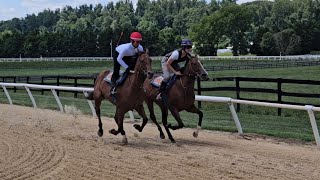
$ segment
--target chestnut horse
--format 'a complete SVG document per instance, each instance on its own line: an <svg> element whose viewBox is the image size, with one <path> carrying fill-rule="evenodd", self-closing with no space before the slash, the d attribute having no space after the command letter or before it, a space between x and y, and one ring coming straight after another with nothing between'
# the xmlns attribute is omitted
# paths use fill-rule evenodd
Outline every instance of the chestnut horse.
<svg viewBox="0 0 320 180"><path fill-rule="evenodd" d="M151 64L151 60L149 56L148 51L145 53L141 53L138 58L134 70L134 72L129 74L129 75L123 84L117 88L116 99L116 104L113 100L109 93L112 86L103 79L108 75L110 71L106 70L100 73L97 78L95 82L94 89L93 93L87 98L95 101L95 110L99 121L99 125L98 135L101 137L103 133L100 108L102 100L106 99L115 105L116 105L116 112L114 118L118 126L118 130L113 129L109 131L111 134L116 135L119 133L123 136L122 143L127 145L128 141L123 127L124 114L131 110L135 109L143 119L143 121L148 121L148 120L143 107L143 98L140 98L145 96L145 92L143 88L143 84L147 76L151 79L153 75Z"/></svg>
<svg viewBox="0 0 320 180"><path fill-rule="evenodd" d="M194 104L195 100L194 86L195 80L197 76L203 79L208 79L208 74L202 65L197 56L195 57L191 57L186 63L182 76L177 76L176 80L169 90L164 94L162 100L157 100L158 89L151 84L152 80L146 79L144 83L144 88L146 91L146 96L145 101L148 107L150 114L150 118L157 126L160 133L160 138L164 139L165 137L162 130L160 126L157 122L154 112L153 101L160 107L162 114L162 123L167 133L170 140L174 143L175 141L170 133L169 128L173 130L179 129L185 127L179 114L180 111L185 110L189 112L198 114L199 116L198 124L197 129L193 134L194 138L198 136L199 129L201 129L203 115L202 111L197 108ZM178 125L172 125L167 123L168 108L178 123ZM137 124L133 125L137 130L141 132L146 124L144 121L141 126Z"/></svg>

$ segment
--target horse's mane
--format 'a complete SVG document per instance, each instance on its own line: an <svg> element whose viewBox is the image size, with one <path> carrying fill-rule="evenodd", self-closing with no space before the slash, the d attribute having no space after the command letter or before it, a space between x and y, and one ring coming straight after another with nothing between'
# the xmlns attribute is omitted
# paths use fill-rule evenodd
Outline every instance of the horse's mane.
<svg viewBox="0 0 320 180"><path fill-rule="evenodd" d="M188 54L187 56L188 58L185 63L184 67L180 69L181 73L183 74L185 69L186 69L187 66L189 62L192 58L196 58L196 55L192 55Z"/></svg>

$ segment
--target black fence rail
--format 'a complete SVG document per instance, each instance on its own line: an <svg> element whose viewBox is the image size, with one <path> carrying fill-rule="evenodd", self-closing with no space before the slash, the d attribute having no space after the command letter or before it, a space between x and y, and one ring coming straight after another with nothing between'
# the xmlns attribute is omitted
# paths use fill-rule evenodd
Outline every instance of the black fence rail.
<svg viewBox="0 0 320 180"><path fill-rule="evenodd" d="M277 103L299 105L303 105L307 104L309 105L320 106L320 104L301 103L295 102L283 101L284 97L314 98L318 99L320 101L320 81L310 80L299 80L279 78L262 78L240 77L220 77L209 80L213 82L222 81L226 81L233 82L233 86L224 86L224 85L216 87L203 87L201 82L198 78L197 81L195 90L199 96L204 92L210 92L225 91L234 92L237 99L259 101L264 102ZM0 77L0 82L23 83L37 84L46 85L65 86L78 87L93 87L95 81L98 74L89 74L91 75L55 76L4 76ZM319 89L316 93L286 92L283 87L285 85L283 84L308 85L316 86L316 89ZM273 94L276 96L276 100L257 99L249 98L245 98L242 93L264 93ZM256 87L248 87L241 85L246 82L252 82L274 84L274 88L270 88ZM62 91L73 93L76 99L78 95L78 92ZM31 90L34 91L41 91L41 94L45 94L43 93L50 90ZM7 88L10 90L17 91L17 87ZM240 104L237 104L237 111L240 112ZM281 116L281 110L279 107L278 111L278 115ZM198 107L201 108L201 101L198 102ZM57 91L58 96L60 91ZM302 85L301 88L296 89L303 89Z"/></svg>
<svg viewBox="0 0 320 180"><path fill-rule="evenodd" d="M212 66L205 66L206 71L215 71L234 70L250 70L259 69L278 68L288 68L292 67L311 66L320 66L320 60L309 60L303 59L305 60L276 60L261 62L257 61L247 62L227 62L219 64Z"/></svg>
<svg viewBox="0 0 320 180"><path fill-rule="evenodd" d="M320 81L310 80L297 80L293 79L275 78L261 78L239 77L224 77L220 78L213 78L212 81L234 81L234 86L207 87L201 87L200 79L197 79L197 88L195 89L199 95L206 91L230 91L236 93L236 98L238 99L256 101L275 103L287 104L298 105L307 105L305 104L316 106L320 106L320 104L301 103L289 101L284 101L282 97L289 97L312 98L320 99ZM312 85L317 86L314 88L319 90L317 93L312 93L290 92L286 92L283 88L283 84L294 84L299 85L303 84L306 85ZM240 95L244 92L265 93L274 94L277 96L277 100L269 100L261 99L245 98ZM248 87L243 87L240 85L244 82L255 82L272 83L276 83L276 88ZM237 104L237 111L240 112L240 104ZM278 115L281 116L281 108L278 108ZM199 101L197 106L201 107L201 102ZM300 90L303 88L301 86Z"/></svg>

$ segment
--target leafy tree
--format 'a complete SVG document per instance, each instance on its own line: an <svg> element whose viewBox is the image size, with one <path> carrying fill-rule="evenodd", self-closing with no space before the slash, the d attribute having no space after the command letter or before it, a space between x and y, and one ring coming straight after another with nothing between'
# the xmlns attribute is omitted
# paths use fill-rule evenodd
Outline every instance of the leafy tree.
<svg viewBox="0 0 320 180"><path fill-rule="evenodd" d="M296 32L292 29L287 29L273 35L278 51L281 55L288 55L295 54L300 51L301 47L301 38L294 33Z"/></svg>
<svg viewBox="0 0 320 180"><path fill-rule="evenodd" d="M275 48L276 46L273 35L271 32L267 32L263 35L262 40L260 44L261 49L263 53L260 55L279 55L278 52L277 54Z"/></svg>
<svg viewBox="0 0 320 180"><path fill-rule="evenodd" d="M225 31L224 22L223 18L221 13L217 11L213 14L209 16L203 18L199 23L192 26L190 35L195 42L196 47L195 50L198 53L202 55L217 55L217 51L219 42Z"/></svg>
<svg viewBox="0 0 320 180"><path fill-rule="evenodd" d="M175 40L175 34L174 29L173 29L169 27L165 27L165 28L159 31L159 38L158 36L159 41L160 51L159 55L164 55L170 52L176 48L176 44L177 44Z"/></svg>
<svg viewBox="0 0 320 180"><path fill-rule="evenodd" d="M18 57L22 50L23 36L17 29L12 29L14 30L6 30L0 33L0 56L5 57Z"/></svg>
<svg viewBox="0 0 320 180"><path fill-rule="evenodd" d="M253 13L251 9L250 9L246 6L242 6L234 4L230 4L230 5L222 7L220 11L224 21L223 21L225 29L225 35L230 38L231 42L233 55L237 56L240 52L239 49L243 54L243 50L248 48L249 47L249 43L247 38L246 37L246 32L250 31L252 21Z"/></svg>

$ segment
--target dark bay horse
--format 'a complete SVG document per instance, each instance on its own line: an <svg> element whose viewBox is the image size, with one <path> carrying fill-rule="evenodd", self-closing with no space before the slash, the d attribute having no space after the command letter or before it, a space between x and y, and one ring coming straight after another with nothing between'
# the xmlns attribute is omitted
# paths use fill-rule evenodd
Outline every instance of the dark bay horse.
<svg viewBox="0 0 320 180"><path fill-rule="evenodd" d="M167 98L167 100L157 100L156 97L158 93L158 89L152 85L150 79L146 79L144 83L144 87L146 91L146 96L145 101L148 107L150 114L150 118L157 126L160 133L160 138L165 139L164 135L160 126L157 122L155 117L153 104L154 102L159 105L162 113L162 123L166 131L171 142L175 142L169 130L169 128L173 130L179 129L185 127L179 114L180 111L185 110L188 112L195 113L199 115L197 130L193 134L194 138L198 136L199 129L201 129L203 115L202 111L197 108L194 104L195 100L194 86L196 77L201 77L199 78L208 80L208 74L202 65L197 56L195 56L186 62L185 68L182 76L178 76L176 80L172 86L168 91L163 99ZM168 108L178 123L178 125L172 125L167 123ZM141 126L137 124L133 125L137 130L141 132L146 124L144 121Z"/></svg>
<svg viewBox="0 0 320 180"><path fill-rule="evenodd" d="M112 134L117 135L119 132L123 136L122 143L127 144L128 143L125 132L123 126L124 115L130 110L135 109L143 119L143 121L148 121L147 117L143 108L143 98L140 98L145 96L145 92L143 88L143 84L146 78L152 78L153 74L151 64L151 60L148 54L148 50L146 53L141 53L138 58L134 70L134 72L129 75L123 84L117 88L116 102L115 104L113 100L109 93L112 86L103 79L107 76L110 71L106 70L100 73L97 78L94 87L94 92L87 98L95 101L95 110L99 121L99 125L98 135L101 137L103 133L100 108L103 99L105 99L116 105L116 112L114 118L118 126L118 130L113 129L109 131Z"/></svg>

